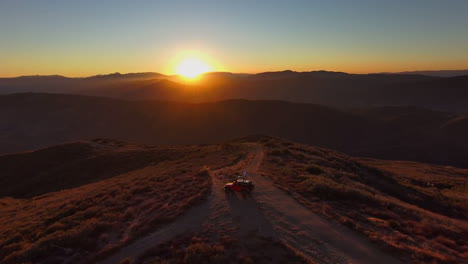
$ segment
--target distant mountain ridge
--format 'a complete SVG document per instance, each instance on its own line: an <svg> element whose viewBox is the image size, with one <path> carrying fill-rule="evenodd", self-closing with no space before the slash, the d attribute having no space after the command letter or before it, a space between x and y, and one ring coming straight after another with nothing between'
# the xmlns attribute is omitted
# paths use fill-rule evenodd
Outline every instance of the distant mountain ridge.
<svg viewBox="0 0 468 264"><path fill-rule="evenodd" d="M269 100L254 101L238 99L208 103L184 103L153 101L134 101L74 95L46 94L29 93L0 96L0 153L8 153L28 150L65 142L100 137L112 138L147 144L185 144L218 143L229 139L252 134L264 134L286 138L296 141L339 150L353 155L389 159L410 160L464 167L468 167L468 141L466 137L468 126L466 115L455 114L414 107L378 107L342 110L325 106Z"/></svg>
<svg viewBox="0 0 468 264"><path fill-rule="evenodd" d="M287 70L278 72L267 72L255 74L240 74L225 72L213 72L204 74L194 81L188 81L179 76L154 73L139 73L98 75L84 78L71 78L60 76L32 76L13 78L0 78L0 94L31 92L87 95L136 100L151 100L189 102L207 102L234 99L261 100L280 100L301 103L309 103L341 107L407 106L411 105L445 111L468 113L468 76L446 77L437 77L418 74L352 74L341 72L318 71L304 72L298 72Z"/></svg>
<svg viewBox="0 0 468 264"><path fill-rule="evenodd" d="M170 75L165 75L160 73L152 72L144 72L130 73L126 73L114 72L116 73L102 74L94 75L82 77L71 77L60 75L26 75L15 77L0 77L0 79L13 79L18 78L22 79L47 78L58 78L75 79L79 79L106 78L123 78L127 77L136 78L148 78L163 77L167 77Z"/></svg>
<svg viewBox="0 0 468 264"><path fill-rule="evenodd" d="M117 72L115 73L100 75L98 75L86 77L84 78L91 79L107 78L110 79L143 79L164 78L168 78L171 76L153 72L129 73L122 74L118 72Z"/></svg>
<svg viewBox="0 0 468 264"><path fill-rule="evenodd" d="M428 76L443 77L452 77L468 75L468 70L431 70L427 71L411 71L399 72L395 74L416 74Z"/></svg>
<svg viewBox="0 0 468 264"><path fill-rule="evenodd" d="M391 72L363 73L365 74L355 74L343 72L331 71L324 70L304 71L282 70L284 71L273 71L254 73L219 72L208 72L203 75L219 74L241 76L247 77L248 76L255 76L259 77L271 75L297 75L304 74L327 75L376 75L382 74L403 75L422 75L436 77L452 77L468 75L468 68L463 70L427 70L413 71ZM80 77L71 77L60 75L26 75L15 77L0 77L2 79L44 77L59 77L80 79L87 78L100 78L125 77L146 78L169 77L176 75L170 75L154 72L140 72L126 73L114 72L116 73L102 74Z"/></svg>

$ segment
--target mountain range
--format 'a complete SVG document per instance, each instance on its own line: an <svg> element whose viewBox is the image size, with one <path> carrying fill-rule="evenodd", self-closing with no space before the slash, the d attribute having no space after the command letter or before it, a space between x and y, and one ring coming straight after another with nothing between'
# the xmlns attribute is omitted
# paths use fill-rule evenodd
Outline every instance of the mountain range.
<svg viewBox="0 0 468 264"><path fill-rule="evenodd" d="M468 115L437 111L416 107L384 107L341 109L320 105L268 100L229 100L207 103L184 103L143 100L127 100L88 96L32 93L0 95L0 153L8 153L29 150L70 141L100 137L111 138L146 144L185 144L218 143L232 138L254 134L264 134L283 137L300 142L339 150L353 155L387 159L410 160L463 167L467 167L468 141L466 135L468 131Z"/></svg>
<svg viewBox="0 0 468 264"><path fill-rule="evenodd" d="M468 75L452 77L438 77L412 73L396 74L351 74L340 72L317 71L307 72L281 71L283 72L268 72L256 74L240 74L220 72L207 73L192 81L188 81L178 76L172 76L155 73L142 73L101 75L83 78L69 78L61 76L26 76L14 78L0 78L0 94L5 94L25 92L36 92L101 96L131 100L151 100L189 102L204 102L234 99L265 100L281 100L300 103L309 103L327 105L341 108L362 107L397 106L415 106L450 112L468 113L468 106L466 102L468 98Z"/></svg>

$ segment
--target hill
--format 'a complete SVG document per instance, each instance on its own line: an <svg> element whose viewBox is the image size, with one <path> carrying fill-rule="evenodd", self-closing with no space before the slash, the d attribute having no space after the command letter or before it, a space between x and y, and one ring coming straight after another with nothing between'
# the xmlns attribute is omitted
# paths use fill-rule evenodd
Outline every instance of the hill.
<svg viewBox="0 0 468 264"><path fill-rule="evenodd" d="M286 138L300 142L339 150L354 155L387 159L410 160L463 167L468 167L467 158L468 143L463 115L435 111L414 107L386 107L351 109L339 109L318 105L293 103L278 101L260 101L232 100L209 103L184 103L149 101L132 101L72 95L40 94L15 94L0 96L0 153L5 153L29 150L66 142L99 137L117 139L145 144L182 144L219 143L232 138L241 137L248 134L267 134Z"/></svg>
<svg viewBox="0 0 468 264"><path fill-rule="evenodd" d="M108 139L76 142L51 147L32 152L0 156L0 249L0 263L94 263L96 258L107 255L133 240L175 219L192 206L201 202L211 191L210 170L214 170L235 164L245 156L246 152L242 145L198 146L141 146Z"/></svg>
<svg viewBox="0 0 468 264"><path fill-rule="evenodd" d="M39 92L88 95L140 100L155 100L187 102L203 102L236 99L265 100L283 100L302 103L310 103L340 107L406 106L411 105L433 109L454 112L468 112L466 104L467 99L468 76L443 77L429 76L418 74L349 74L341 72L316 71L308 72L281 71L283 72L268 72L256 74L214 73L208 73L201 76L198 80L189 82L177 76L170 76L154 73L115 74L94 76L86 78L67 78L60 76L36 76L13 78L0 78L0 94L27 92Z"/></svg>
<svg viewBox="0 0 468 264"><path fill-rule="evenodd" d="M215 145L145 146L105 139L67 143L32 152L0 156L0 170L10 172L5 177L9 184L0 184L0 242L2 263L32 262L37 263L71 262L76 263L97 263L198 262L202 261L219 262L266 263L286 261L293 263L406 263L461 263L467 259L465 238L468 234L467 211L467 190L468 170L420 163L357 158L333 150L306 145L268 136L250 136ZM252 195L226 195L221 187L244 169L256 185ZM37 177L54 179L34 188L29 182L37 183ZM16 181L23 183L12 189L8 186ZM55 161L42 165L48 158ZM77 173L76 163L83 169ZM35 176L40 168L42 176ZM15 197L5 197L8 192ZM111 173L102 175L109 168Z"/></svg>
<svg viewBox="0 0 468 264"><path fill-rule="evenodd" d="M260 142L265 146L265 157L260 169L262 174L275 182L275 184L311 210L331 220L336 221L368 237L371 241L404 260L405 263L461 263L468 259L466 237L468 233L467 211L468 199L467 194L468 170L449 167L444 167L412 162L375 160L351 157L332 150L303 145L276 138L249 138L247 141Z"/></svg>
<svg viewBox="0 0 468 264"><path fill-rule="evenodd" d="M46 148L34 151L0 156L0 170L2 174L0 185L9 187L0 190L0 197L8 196L18 198L28 198L47 193L60 191L64 189L68 189L114 177L121 174L163 162L167 162L180 159L184 156L188 156L199 149L164 147L143 147L122 142L117 140L97 139L92 141L76 142Z"/></svg>

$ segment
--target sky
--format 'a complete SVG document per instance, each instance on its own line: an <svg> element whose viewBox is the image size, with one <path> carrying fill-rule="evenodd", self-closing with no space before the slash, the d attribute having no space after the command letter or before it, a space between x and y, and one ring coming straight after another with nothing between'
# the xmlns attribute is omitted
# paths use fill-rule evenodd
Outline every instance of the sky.
<svg viewBox="0 0 468 264"><path fill-rule="evenodd" d="M183 58L194 54L218 71L250 73L291 69L298 71L324 70L343 71L352 73L389 72L416 70L468 69L468 0L330 0L326 1L308 0L277 1L273 0L218 0L214 1L194 0L139 1L107 0L0 0L0 76L7 77L25 75L46 75L85 76L118 72L157 72L174 75L176 66Z"/></svg>

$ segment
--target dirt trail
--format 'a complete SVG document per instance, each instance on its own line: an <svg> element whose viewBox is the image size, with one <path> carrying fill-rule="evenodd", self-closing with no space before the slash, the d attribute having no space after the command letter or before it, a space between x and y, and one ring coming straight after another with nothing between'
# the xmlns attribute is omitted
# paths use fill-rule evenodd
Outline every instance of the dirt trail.
<svg viewBox="0 0 468 264"><path fill-rule="evenodd" d="M112 264L117 263L126 258L136 258L147 250L185 233L198 232L205 232L216 233L220 230L232 229L236 229L236 225L234 220L231 216L231 211L226 198L223 188L226 180L223 176L232 168L230 167L220 169L211 172L212 182L212 190L207 200L200 204L191 208L181 216L171 223L166 226L159 229L154 232L132 242L98 263L103 264ZM240 207L236 209L232 209L232 214L240 214ZM258 209L253 211L258 213ZM233 167L238 167L235 164Z"/></svg>
<svg viewBox="0 0 468 264"><path fill-rule="evenodd" d="M255 235L266 237L281 241L298 251L314 263L376 263L383 264L400 262L392 257L385 254L364 238L340 225L330 222L315 214L299 203L292 197L275 187L270 180L257 174L257 170L263 159L263 151L260 145L255 145L253 153L245 168L248 173L248 177L255 182L255 190L252 196L232 195L226 195L222 188L226 181L226 168L212 172L213 188L207 201L190 209L183 215L167 226L138 240L123 248L100 263L116 263L127 257L136 257L148 249L173 238L180 234L191 232L202 232L216 236L222 230L235 230L241 241Z"/></svg>
<svg viewBox="0 0 468 264"><path fill-rule="evenodd" d="M253 197L260 205L261 210L263 211L274 227L277 236L280 240L294 248L312 260L318 263L377 263L381 264L390 263L401 263L393 257L387 255L377 248L367 240L350 230L338 224L333 223L315 214L299 203L293 198L284 192L275 187L271 181L257 174L256 171L262 160L263 152L260 146L257 146L255 150L256 154L254 161L248 169L250 178L255 182L255 192Z"/></svg>
<svg viewBox="0 0 468 264"><path fill-rule="evenodd" d="M115 253L97 263L108 264L115 264L128 257L134 258L142 254L148 249L166 241L170 240L178 235L188 232L196 231L202 224L209 212L209 203L205 202L188 210L187 212L168 225L135 241L128 245L120 249Z"/></svg>

